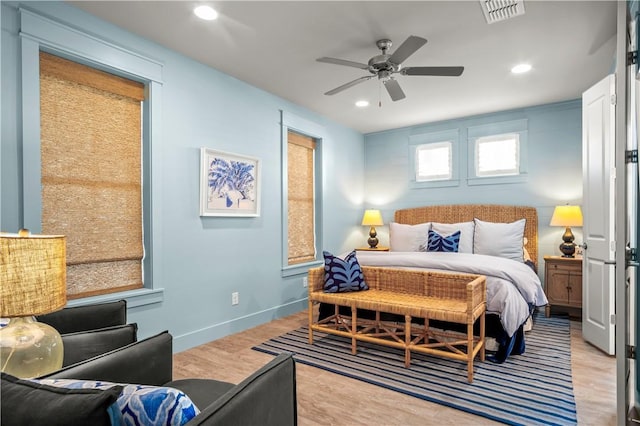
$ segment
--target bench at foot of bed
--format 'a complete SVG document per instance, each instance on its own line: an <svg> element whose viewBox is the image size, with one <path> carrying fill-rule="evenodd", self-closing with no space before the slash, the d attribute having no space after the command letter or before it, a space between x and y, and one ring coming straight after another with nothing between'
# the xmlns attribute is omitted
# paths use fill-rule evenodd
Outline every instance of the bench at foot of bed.
<svg viewBox="0 0 640 426"><path fill-rule="evenodd" d="M341 293L327 293L323 292L324 280L324 267L309 269L309 343L313 345L313 332L318 331L348 337L352 342L352 354L357 353L357 341L364 341L403 349L405 353L405 366L410 368L411 352L416 352L445 357L467 362L468 380L471 384L473 377L473 362L478 353L482 362L485 358L486 277L479 275L438 272L395 268L362 266L362 270L369 290ZM437 320L465 324L467 333L443 332L429 327L429 320ZM335 305L335 314L316 322L313 313L313 304L322 302ZM404 316L404 323L393 323L380 320L380 312ZM360 319L357 314L358 308L376 312L375 319ZM351 307L351 317L339 313L339 306ZM473 324L480 318L480 334L474 337ZM412 318L424 319L424 325L412 324Z"/></svg>

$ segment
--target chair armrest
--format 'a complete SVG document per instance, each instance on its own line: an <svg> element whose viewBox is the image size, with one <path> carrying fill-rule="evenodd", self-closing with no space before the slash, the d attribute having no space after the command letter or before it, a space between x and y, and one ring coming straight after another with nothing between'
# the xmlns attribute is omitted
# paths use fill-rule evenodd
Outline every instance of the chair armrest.
<svg viewBox="0 0 640 426"><path fill-rule="evenodd" d="M63 366L65 367L97 356L128 345L137 341L137 324L133 323L125 325L110 327L99 329L65 334L61 335L63 344L64 351Z"/></svg>
<svg viewBox="0 0 640 426"><path fill-rule="evenodd" d="M206 425L245 425L282 426L297 425L296 373L294 360L291 353L283 353L278 356L220 397L210 405L205 408L201 406L201 413L186 424L187 426Z"/></svg>
<svg viewBox="0 0 640 426"><path fill-rule="evenodd" d="M121 383L142 384L160 386L172 380L172 337L167 330L156 335L95 357L63 368L55 372L39 377L40 378L68 378L88 380L98 380Z"/></svg>
<svg viewBox="0 0 640 426"><path fill-rule="evenodd" d="M48 324L57 330L60 334L64 334L103 328L126 324L126 318L127 312L125 299L120 301L71 307L37 317L38 321Z"/></svg>

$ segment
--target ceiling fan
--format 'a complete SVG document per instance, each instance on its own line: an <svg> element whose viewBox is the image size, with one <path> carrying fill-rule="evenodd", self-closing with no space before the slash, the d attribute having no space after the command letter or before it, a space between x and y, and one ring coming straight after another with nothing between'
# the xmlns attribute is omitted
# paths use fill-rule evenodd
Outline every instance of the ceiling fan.
<svg viewBox="0 0 640 426"><path fill-rule="evenodd" d="M391 54L387 53L392 45L392 41L388 39L381 39L376 42L377 46L383 53L372 57L367 64L334 58L326 57L317 58L317 62L321 62L358 68L369 71L372 75L368 75L349 82L329 91L324 95L334 95L357 84L361 83L377 76L384 85L392 100L397 101L406 97L398 82L392 75L397 74L415 76L460 76L464 70L463 66L413 67L402 67L403 62L427 42L424 38L411 35Z"/></svg>

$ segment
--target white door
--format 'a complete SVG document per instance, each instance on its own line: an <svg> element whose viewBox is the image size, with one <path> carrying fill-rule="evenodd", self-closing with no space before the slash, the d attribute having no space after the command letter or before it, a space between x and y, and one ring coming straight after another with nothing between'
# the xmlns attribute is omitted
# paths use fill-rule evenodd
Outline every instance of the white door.
<svg viewBox="0 0 640 426"><path fill-rule="evenodd" d="M615 254L614 221L615 201L614 197L615 173L615 75L610 75L586 91L582 96L583 118L583 211L584 220L583 229L585 248L583 256L583 320L582 325L584 339L609 354L615 354Z"/></svg>

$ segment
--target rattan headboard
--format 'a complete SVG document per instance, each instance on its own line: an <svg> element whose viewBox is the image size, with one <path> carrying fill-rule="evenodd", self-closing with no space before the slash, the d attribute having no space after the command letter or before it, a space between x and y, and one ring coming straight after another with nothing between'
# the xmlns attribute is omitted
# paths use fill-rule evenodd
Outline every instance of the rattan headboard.
<svg viewBox="0 0 640 426"><path fill-rule="evenodd" d="M524 234L528 241L525 247L536 264L538 263L538 229L537 212L534 207L484 204L480 205L471 204L467 205L445 205L429 206L396 210L394 217L395 222L412 225L429 222L453 223L470 221L475 218L491 222L511 222L524 218L526 219Z"/></svg>

